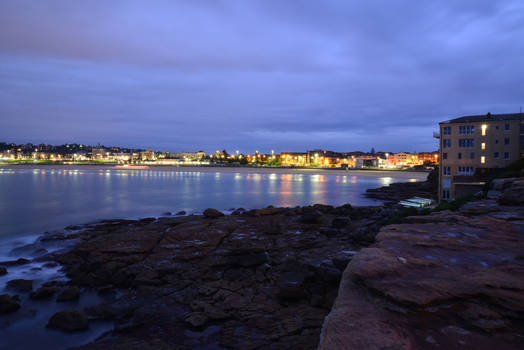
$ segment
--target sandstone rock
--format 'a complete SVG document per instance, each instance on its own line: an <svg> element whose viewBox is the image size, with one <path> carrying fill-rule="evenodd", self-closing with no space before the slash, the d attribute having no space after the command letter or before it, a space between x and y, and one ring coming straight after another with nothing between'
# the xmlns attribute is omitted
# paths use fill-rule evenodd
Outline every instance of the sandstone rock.
<svg viewBox="0 0 524 350"><path fill-rule="evenodd" d="M32 290L32 286L33 282L32 280L18 279L14 279L16 280L11 280L7 282L6 288L17 292L28 292Z"/></svg>
<svg viewBox="0 0 524 350"><path fill-rule="evenodd" d="M278 286L279 288L278 297L283 299L292 300L302 299L307 296L304 284L306 276L303 274L296 272L288 272L281 275Z"/></svg>
<svg viewBox="0 0 524 350"><path fill-rule="evenodd" d="M524 185L519 185L521 183L513 182L510 187L504 190L504 191L498 200L500 204L505 205L516 206L520 206L524 205Z"/></svg>
<svg viewBox="0 0 524 350"><path fill-rule="evenodd" d="M43 286L34 292L33 291L30 295L31 299L41 300L44 299L49 299L53 296L55 292L55 288Z"/></svg>
<svg viewBox="0 0 524 350"><path fill-rule="evenodd" d="M15 301L12 297L7 294L3 294L1 295L0 296L0 314L4 314L13 312L17 311L20 307L19 303Z"/></svg>
<svg viewBox="0 0 524 350"><path fill-rule="evenodd" d="M58 296L56 300L58 302L62 302L69 301L78 300L80 295L80 291L78 287L76 286L72 286L63 290Z"/></svg>
<svg viewBox="0 0 524 350"><path fill-rule="evenodd" d="M0 276L4 275L8 273L7 269L4 267L0 267Z"/></svg>
<svg viewBox="0 0 524 350"><path fill-rule="evenodd" d="M204 216L208 218L216 218L224 216L225 215L221 212L217 210L212 208L207 208L203 213Z"/></svg>
<svg viewBox="0 0 524 350"><path fill-rule="evenodd" d="M49 320L47 326L48 328L59 329L67 332L71 332L80 331L88 329L88 320L85 314L78 310L65 310L55 313Z"/></svg>

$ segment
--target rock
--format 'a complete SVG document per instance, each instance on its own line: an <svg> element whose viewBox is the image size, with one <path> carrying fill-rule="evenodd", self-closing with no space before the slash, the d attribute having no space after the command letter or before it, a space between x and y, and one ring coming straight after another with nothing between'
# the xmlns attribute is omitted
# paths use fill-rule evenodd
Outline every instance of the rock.
<svg viewBox="0 0 524 350"><path fill-rule="evenodd" d="M15 266L27 264L31 262L30 260L23 258L19 258L19 259L12 261L6 261L0 262L0 265L7 266Z"/></svg>
<svg viewBox="0 0 524 350"><path fill-rule="evenodd" d="M203 213L204 216L208 218L216 218L224 216L225 215L221 212L217 210L212 208L207 208Z"/></svg>
<svg viewBox="0 0 524 350"><path fill-rule="evenodd" d="M324 216L320 213L315 211L311 212L305 213L300 217L300 222L307 224L321 224L323 221Z"/></svg>
<svg viewBox="0 0 524 350"><path fill-rule="evenodd" d="M47 326L48 328L59 329L68 332L72 332L84 330L88 329L88 320L86 316L82 311L76 310L64 310L56 313L49 319Z"/></svg>
<svg viewBox="0 0 524 350"><path fill-rule="evenodd" d="M345 217L337 217L332 220L331 225L334 229L335 228L339 229L347 227L351 222L351 221L349 218Z"/></svg>
<svg viewBox="0 0 524 350"><path fill-rule="evenodd" d="M245 213L247 211L243 208L238 208L232 212L232 215L241 215Z"/></svg>
<svg viewBox="0 0 524 350"><path fill-rule="evenodd" d="M524 305L524 268L522 231L510 220L498 219L489 215L506 210L491 199L471 203L465 212L449 214L455 216L452 221L437 217L422 223L390 225L380 229L374 245L360 250L353 258L344 272L335 304L325 322L319 350L352 348L379 349L387 348L402 349L422 349L430 347L428 343L444 348L468 347L474 349L490 349L495 348L518 349L521 343ZM511 208L511 216L516 216L517 208Z"/></svg>
<svg viewBox="0 0 524 350"><path fill-rule="evenodd" d="M491 190L487 192L486 198L491 199L498 199L502 196L502 192L497 190Z"/></svg>
<svg viewBox="0 0 524 350"><path fill-rule="evenodd" d="M53 296L55 292L55 288L43 286L34 292L33 291L30 295L31 299L40 300L45 299L49 299Z"/></svg>
<svg viewBox="0 0 524 350"><path fill-rule="evenodd" d="M16 280L11 280L7 282L6 288L17 292L28 292L32 290L32 286L33 282L32 280L18 279L14 279Z"/></svg>
<svg viewBox="0 0 524 350"><path fill-rule="evenodd" d="M74 286L72 286L63 290L58 296L56 300L58 302L71 301L79 299L80 292L78 287Z"/></svg>
<svg viewBox="0 0 524 350"><path fill-rule="evenodd" d="M170 212L166 212L162 213L162 216L170 216L173 214Z"/></svg>
<svg viewBox="0 0 524 350"><path fill-rule="evenodd" d="M511 183L509 187L504 190L502 194L499 198L498 202L503 205L516 206L520 206L524 205L524 181L520 180L521 181L515 181Z"/></svg>
<svg viewBox="0 0 524 350"><path fill-rule="evenodd" d="M45 263L43 266L43 267L48 268L53 268L58 266L58 263L54 262L47 262L49 263Z"/></svg>
<svg viewBox="0 0 524 350"><path fill-rule="evenodd" d="M185 317L185 321L194 327L200 327L206 324L209 320L208 316L203 313L199 312L194 312Z"/></svg>
<svg viewBox="0 0 524 350"><path fill-rule="evenodd" d="M12 313L13 312L17 311L20 307L19 303L15 301L12 297L7 294L3 294L1 295L0 296L0 314Z"/></svg>
<svg viewBox="0 0 524 350"><path fill-rule="evenodd" d="M296 300L305 298L307 295L304 286L305 279L305 275L298 272L288 272L281 275L278 286L279 288L278 297L283 299L290 300Z"/></svg>
<svg viewBox="0 0 524 350"><path fill-rule="evenodd" d="M0 267L0 276L4 275L8 273L7 269L4 267Z"/></svg>
<svg viewBox="0 0 524 350"><path fill-rule="evenodd" d="M183 215L186 215L186 211L182 210L180 211L179 211L175 214L181 216Z"/></svg>

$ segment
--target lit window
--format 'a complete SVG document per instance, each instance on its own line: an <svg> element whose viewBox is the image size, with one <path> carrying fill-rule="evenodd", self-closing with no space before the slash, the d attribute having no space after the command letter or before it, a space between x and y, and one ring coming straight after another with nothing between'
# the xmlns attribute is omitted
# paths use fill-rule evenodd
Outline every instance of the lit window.
<svg viewBox="0 0 524 350"><path fill-rule="evenodd" d="M484 164L485 162L485 156L481 156L481 163Z"/></svg>
<svg viewBox="0 0 524 350"><path fill-rule="evenodd" d="M486 144L485 143L481 143L481 149L484 150L485 150L486 146Z"/></svg>
<svg viewBox="0 0 524 350"><path fill-rule="evenodd" d="M481 127L482 136L486 136L487 125L485 124L484 123Z"/></svg>

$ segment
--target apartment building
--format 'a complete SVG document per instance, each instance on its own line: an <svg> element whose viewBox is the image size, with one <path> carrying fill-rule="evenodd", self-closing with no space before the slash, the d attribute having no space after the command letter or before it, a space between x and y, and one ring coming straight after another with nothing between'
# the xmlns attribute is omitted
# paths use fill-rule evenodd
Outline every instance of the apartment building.
<svg viewBox="0 0 524 350"><path fill-rule="evenodd" d="M502 168L517 160L524 155L524 119L522 114L489 114L484 115L466 116L439 123L440 129L440 143L439 156L440 160L439 189L439 200L449 200L476 193L481 190L485 184L485 175L490 173L490 169Z"/></svg>

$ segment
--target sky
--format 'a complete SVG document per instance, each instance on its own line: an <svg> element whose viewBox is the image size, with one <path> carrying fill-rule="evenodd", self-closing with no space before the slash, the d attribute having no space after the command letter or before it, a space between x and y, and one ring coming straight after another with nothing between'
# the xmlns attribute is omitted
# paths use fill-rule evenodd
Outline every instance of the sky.
<svg viewBox="0 0 524 350"><path fill-rule="evenodd" d="M20 143L74 143L115 145L171 151L223 150L247 152L300 151L319 148L339 151L370 150L372 146L378 151L431 151L439 148L432 134L439 122L463 115L518 112L524 101L524 0L407 1L253 0L210 1L140 0L1 0L0 5L0 141Z"/></svg>

